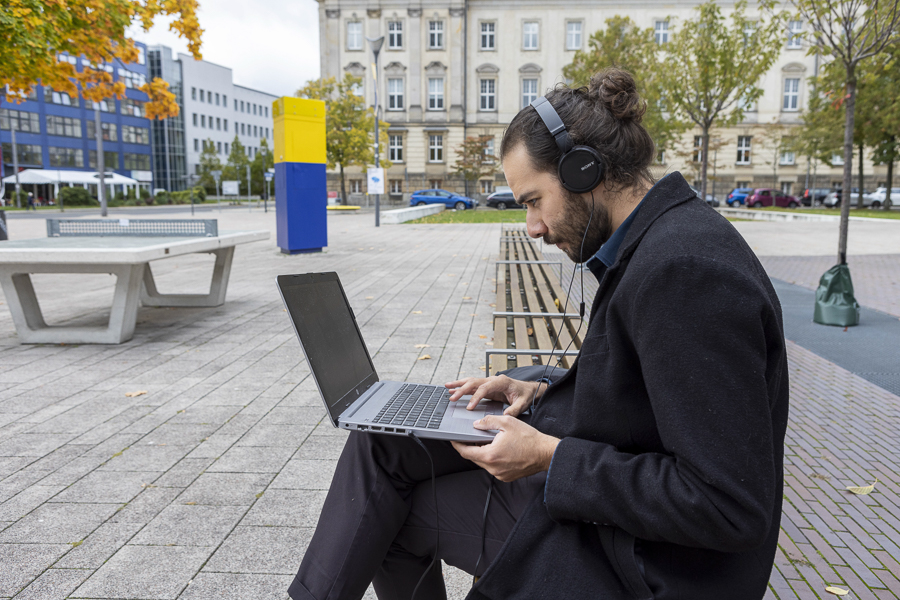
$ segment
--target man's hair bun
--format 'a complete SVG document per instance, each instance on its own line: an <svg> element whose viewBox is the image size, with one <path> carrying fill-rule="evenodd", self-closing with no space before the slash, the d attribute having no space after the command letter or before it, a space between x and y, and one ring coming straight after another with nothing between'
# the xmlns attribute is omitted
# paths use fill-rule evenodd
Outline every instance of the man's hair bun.
<svg viewBox="0 0 900 600"><path fill-rule="evenodd" d="M631 74L626 71L615 68L607 68L592 76L589 85L589 96L599 102L618 120L640 122L646 111L646 102L639 96L636 84Z"/></svg>

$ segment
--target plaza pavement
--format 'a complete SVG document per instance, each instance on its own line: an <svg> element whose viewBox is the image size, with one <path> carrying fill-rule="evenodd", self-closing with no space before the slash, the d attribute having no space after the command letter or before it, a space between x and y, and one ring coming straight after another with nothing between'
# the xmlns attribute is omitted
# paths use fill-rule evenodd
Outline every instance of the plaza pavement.
<svg viewBox="0 0 900 600"><path fill-rule="evenodd" d="M35 599L86 598L282 600L312 531L345 435L330 426L275 288L274 277L282 273L334 270L339 271L381 377L439 383L482 372L485 348L491 345L494 268L501 225L409 225L372 227L372 213L329 216L329 247L324 254L286 257L275 248L273 211L231 209L197 215L219 219L220 229L270 228L273 239L237 248L226 305L210 309L140 309L134 340L118 346L19 346L5 305L0 305L0 598ZM900 598L900 490L898 433L900 398L789 341L793 407L786 445L786 487L782 542L768 598L827 598L826 584L851 590L847 598ZM736 223L773 277L809 286L832 263L833 246L827 241L834 224ZM869 265L853 271L861 303L900 317L900 308L889 296L900 279L900 224L863 223L851 225L851 264ZM36 275L34 284L48 322L100 324L112 297L111 277L103 275ZM196 256L159 261L154 270L160 291L201 291L209 282L212 258ZM9 220L12 238L45 236L44 219L15 216ZM470 578L446 566L450 598L464 598ZM852 496L843 487L870 483L880 479L871 496Z"/></svg>

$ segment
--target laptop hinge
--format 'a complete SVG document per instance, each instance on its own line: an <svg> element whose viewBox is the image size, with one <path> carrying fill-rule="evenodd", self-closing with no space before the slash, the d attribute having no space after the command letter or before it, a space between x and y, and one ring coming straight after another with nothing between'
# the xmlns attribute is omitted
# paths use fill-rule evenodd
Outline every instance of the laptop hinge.
<svg viewBox="0 0 900 600"><path fill-rule="evenodd" d="M381 382L377 382L371 386L355 401L342 412L339 416L345 419L351 418L365 403L374 392L383 385Z"/></svg>

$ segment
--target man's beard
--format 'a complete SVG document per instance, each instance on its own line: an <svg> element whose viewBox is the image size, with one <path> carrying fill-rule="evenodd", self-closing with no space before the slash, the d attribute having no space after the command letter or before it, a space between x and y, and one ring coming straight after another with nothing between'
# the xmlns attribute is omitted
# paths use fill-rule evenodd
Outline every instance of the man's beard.
<svg viewBox="0 0 900 600"><path fill-rule="evenodd" d="M558 223L554 224L552 233L543 236L544 242L548 244L564 243L566 247L564 251L573 262L582 263L591 258L610 237L613 233L610 214L608 210L601 202L593 201L593 216L591 215L592 207L587 205L583 200L580 195L567 191L565 206L562 216Z"/></svg>

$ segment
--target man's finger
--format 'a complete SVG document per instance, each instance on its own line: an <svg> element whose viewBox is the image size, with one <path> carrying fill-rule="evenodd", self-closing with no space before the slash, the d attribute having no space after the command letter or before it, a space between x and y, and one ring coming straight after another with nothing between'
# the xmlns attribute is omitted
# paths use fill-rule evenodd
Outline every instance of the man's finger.
<svg viewBox="0 0 900 600"><path fill-rule="evenodd" d="M487 397L489 393L493 393L501 385L502 385L500 381L495 379L494 380L488 379L478 386L476 390L472 393L472 397L467 406L467 410L473 410L479 404L481 400Z"/></svg>
<svg viewBox="0 0 900 600"><path fill-rule="evenodd" d="M456 441L451 441L452 445L460 455L462 457L473 462L478 463L480 458L484 451L483 446L480 445L464 443Z"/></svg>
<svg viewBox="0 0 900 600"><path fill-rule="evenodd" d="M493 415L488 415L479 420L475 421L473 425L476 429L483 430L498 430L502 431L508 429L510 421L515 421L514 417Z"/></svg>

